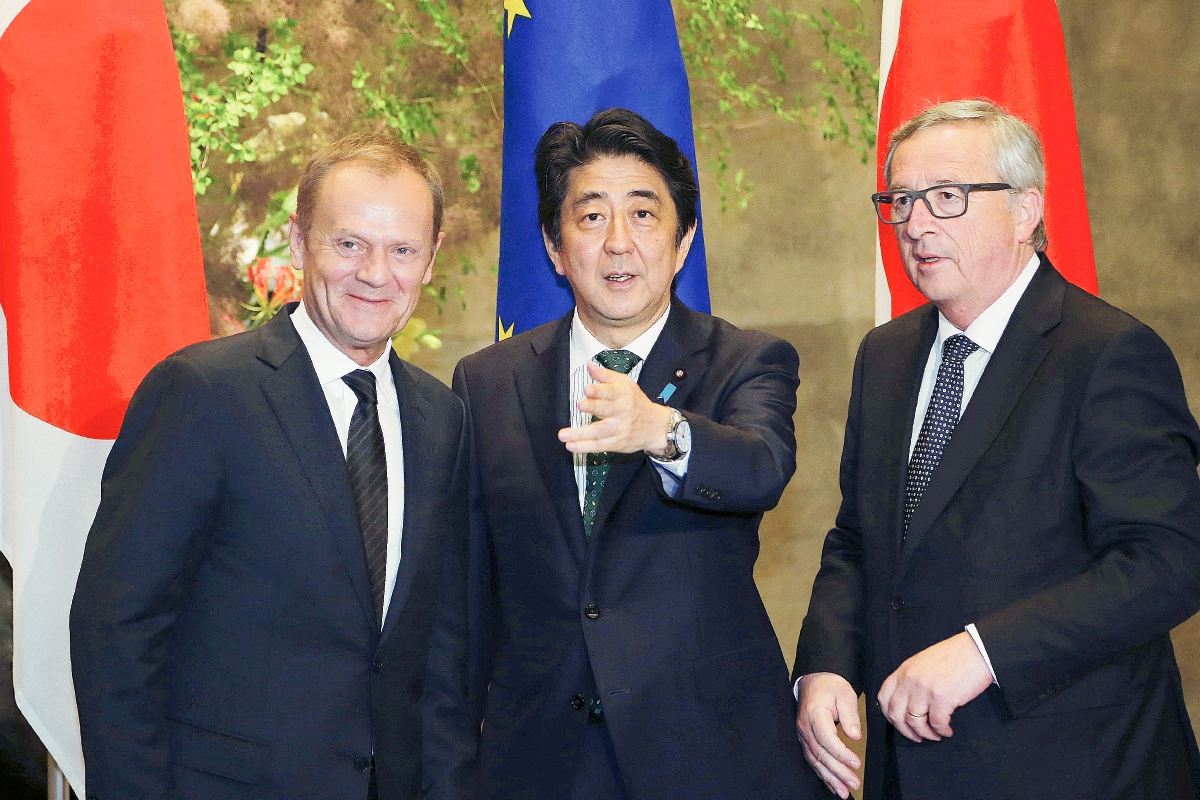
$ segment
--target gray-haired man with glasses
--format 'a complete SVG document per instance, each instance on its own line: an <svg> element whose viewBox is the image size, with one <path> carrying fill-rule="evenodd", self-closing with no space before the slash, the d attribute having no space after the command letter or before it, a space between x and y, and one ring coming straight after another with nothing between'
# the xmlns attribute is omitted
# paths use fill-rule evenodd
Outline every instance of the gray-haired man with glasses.
<svg viewBox="0 0 1200 800"><path fill-rule="evenodd" d="M1044 255L1047 239L1042 217L1045 180L1040 142L1026 123L983 101L957 101L932 107L892 133L885 170L888 190L872 196L879 218L893 228L908 276L931 303L868 333L856 360L841 469L842 506L827 539L797 651L798 731L811 766L843 799L860 786L858 759L837 735L862 738L856 694L868 697L865 800L979 800L1037 796L1060 798L1196 798L1200 787L1200 761L1168 632L1200 608L1200 432L1189 410L1178 368L1170 350L1151 329L1065 281Z"/></svg>

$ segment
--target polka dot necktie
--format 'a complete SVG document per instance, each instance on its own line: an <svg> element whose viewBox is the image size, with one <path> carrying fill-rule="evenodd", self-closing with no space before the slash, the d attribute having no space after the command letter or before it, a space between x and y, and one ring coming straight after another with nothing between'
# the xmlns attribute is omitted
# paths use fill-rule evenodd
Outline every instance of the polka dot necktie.
<svg viewBox="0 0 1200 800"><path fill-rule="evenodd" d="M388 534L388 490L385 447L378 414L375 374L368 370L360 369L347 374L342 379L357 396L358 402L353 412L347 438L347 467L358 512L367 560L372 593L378 620L382 620Z"/></svg>
<svg viewBox="0 0 1200 800"><path fill-rule="evenodd" d="M588 453L586 461L586 474L584 504L582 509L585 534L590 537L610 464L609 453ZM629 350L604 350L596 356L596 361L605 368L627 375L641 359Z"/></svg>
<svg viewBox="0 0 1200 800"><path fill-rule="evenodd" d="M908 466L904 510L904 532L906 536L910 520L924 493L959 420L964 384L964 360L978 349L978 345L962 334L954 334L943 343L942 360L937 373L934 389Z"/></svg>

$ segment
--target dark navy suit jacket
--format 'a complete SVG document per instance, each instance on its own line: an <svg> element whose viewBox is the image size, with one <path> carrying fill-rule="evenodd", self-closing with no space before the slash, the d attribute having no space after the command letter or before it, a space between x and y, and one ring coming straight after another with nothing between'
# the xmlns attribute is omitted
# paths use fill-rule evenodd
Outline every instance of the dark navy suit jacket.
<svg viewBox="0 0 1200 800"><path fill-rule="evenodd" d="M453 386L465 403L473 430L472 529L488 579L489 621L479 679L487 687L481 750L482 798L566 798L586 732L588 709L573 698L600 696L623 784L632 798L788 798L809 796L809 775L794 729L794 705L782 652L753 579L761 514L775 505L796 466L793 424L799 359L790 344L765 334L744 331L675 302L663 331L641 370L639 385L653 399L671 382L676 388L668 401L690 420L693 440L689 469L676 498L665 496L660 475L644 454L617 456L606 482L591 537L585 538L571 456L556 436L569 422L569 315L488 348L460 361Z"/></svg>
<svg viewBox="0 0 1200 800"><path fill-rule="evenodd" d="M1195 798L1200 787L1200 763L1168 631L1200 609L1200 485L1196 470L1200 433L1188 407L1179 370L1168 347L1151 329L1065 281L1045 257L1011 318L901 540L904 485L918 389L938 325L936 309L926 305L868 333L857 355L841 468L842 506L828 537L798 646L795 674L825 671L840 674L867 696L868 748L864 797L881 797L887 723L874 700L882 683L905 659L975 623L999 681L952 715L953 737L917 744L895 735L902 796L924 800L983 800L1038 796L1100 800L1123 798Z"/></svg>
<svg viewBox="0 0 1200 800"><path fill-rule="evenodd" d="M381 798L464 797L474 788L470 771L477 733L467 710L466 589L468 436L461 403L443 384L391 355L403 429L405 503L402 556L383 631L376 620L356 508L337 435L315 370L286 312L257 331L194 345L168 358L149 374L133 399L105 469L101 504L89 535L71 614L72 657L84 750L88 798L366 798L373 751Z"/></svg>

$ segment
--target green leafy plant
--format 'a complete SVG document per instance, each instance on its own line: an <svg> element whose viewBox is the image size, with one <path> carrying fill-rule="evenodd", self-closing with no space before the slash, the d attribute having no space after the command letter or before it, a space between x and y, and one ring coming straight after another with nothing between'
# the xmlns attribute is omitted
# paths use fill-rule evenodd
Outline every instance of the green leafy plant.
<svg viewBox="0 0 1200 800"><path fill-rule="evenodd" d="M276 40L258 49L247 44L233 48L226 66L228 73L220 80L208 80L197 64L203 58L195 54L200 42L195 35L171 28L188 123L194 187L197 194L203 195L214 180L207 163L212 153L225 153L227 163L255 161L257 155L255 148L242 140L240 133L244 118L256 119L260 111L278 101L297 85L303 84L315 66L303 60L301 45L292 43L292 30L296 24L295 20L279 19L271 27Z"/></svg>
<svg viewBox="0 0 1200 800"><path fill-rule="evenodd" d="M691 83L697 140L710 152L710 168L717 181L723 213L732 205L746 209L753 187L741 169L732 169L729 130L774 120L807 128L810 120L819 121L823 139L841 141L858 152L865 164L875 140L875 101L879 80L861 46L867 37L860 0L847 0L855 22L845 27L827 8L816 16L744 0L675 0L681 47ZM795 45L794 30L798 26L816 33L834 62L815 60L811 66L821 81L814 87L821 100L809 101L799 90L789 97L784 93L791 81L783 55ZM844 107L848 107L856 128L847 123Z"/></svg>
<svg viewBox="0 0 1200 800"><path fill-rule="evenodd" d="M469 286L496 272L493 254L480 255L481 242L493 241L500 213L504 18L503 5L495 0L342 0L296 5L293 18L262 22L270 4L248 0L223 0L228 16L221 30L185 30L176 3L167 4L189 128L192 165L215 327L223 333L262 323L298 292L302 276L287 264L287 220L295 204L294 187L305 162L318 147L357 129L387 130L420 150L446 178L446 233L433 283L425 288L424 315L443 315L451 306L466 309ZM863 50L866 36L861 0L838 0L838 6L807 15L783 6L785 0L673 0L682 51L691 84L697 143L717 186L722 210L748 207L754 186L738 162L736 130L774 123L818 130L824 139L845 144L866 160L873 147L878 77ZM410 354L441 339L419 316L398 337L397 351ZM821 59L798 55L819 48Z"/></svg>

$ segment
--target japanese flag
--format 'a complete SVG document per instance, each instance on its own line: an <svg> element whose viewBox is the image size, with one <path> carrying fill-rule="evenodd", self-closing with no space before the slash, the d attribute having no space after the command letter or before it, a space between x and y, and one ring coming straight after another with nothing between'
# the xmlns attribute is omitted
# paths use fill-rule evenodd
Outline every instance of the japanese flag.
<svg viewBox="0 0 1200 800"><path fill-rule="evenodd" d="M101 471L133 391L151 366L175 350L210 334L180 83L161 0L0 0L0 511L0 549L12 565L14 586L14 685L18 705L81 798L84 774L70 666L68 615L86 535L99 501Z"/></svg>

